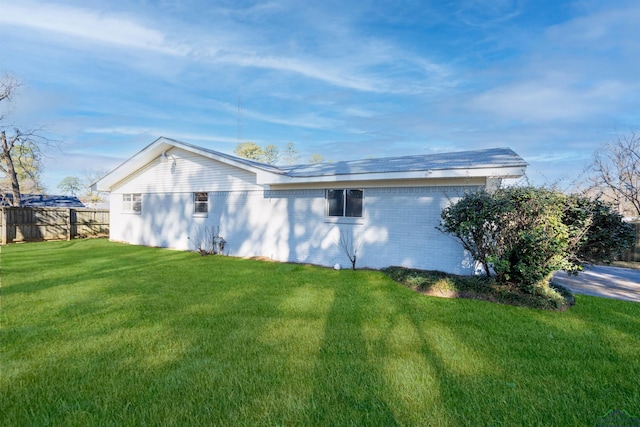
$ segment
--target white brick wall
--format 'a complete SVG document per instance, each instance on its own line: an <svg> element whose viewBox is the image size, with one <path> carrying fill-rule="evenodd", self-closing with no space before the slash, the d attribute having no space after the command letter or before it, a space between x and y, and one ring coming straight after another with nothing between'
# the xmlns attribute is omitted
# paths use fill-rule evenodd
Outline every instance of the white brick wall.
<svg viewBox="0 0 640 427"><path fill-rule="evenodd" d="M193 216L193 196L192 192L174 193L144 193L141 215L121 213L121 194L113 194L111 202L112 210L111 239L136 244L194 250L197 246L197 236L202 227L220 226L220 236L226 238L228 254L236 256L264 256L277 260L318 264L330 266L339 263L345 268L351 265L338 243L341 231L354 236L354 241L360 242L357 267L381 268L391 265L440 270L453 273L468 274L473 273L473 266L457 241L436 229L443 208L467 191L479 187L469 186L443 186L437 187L369 188L364 189L364 211L362 219L342 221L325 217L325 190L319 189L264 191L209 191L210 209L206 217Z"/></svg>

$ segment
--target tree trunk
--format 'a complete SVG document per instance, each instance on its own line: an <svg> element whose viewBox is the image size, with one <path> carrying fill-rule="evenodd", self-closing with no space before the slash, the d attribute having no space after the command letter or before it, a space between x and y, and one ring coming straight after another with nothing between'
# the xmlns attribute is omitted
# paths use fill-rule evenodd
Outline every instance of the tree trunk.
<svg viewBox="0 0 640 427"><path fill-rule="evenodd" d="M21 207L21 197L20 188L17 176L11 155L11 149L12 147L8 144L5 131L1 131L0 137L2 148L2 156L5 162L6 172L9 177L11 181L11 187L13 198L12 202L12 206L17 207Z"/></svg>

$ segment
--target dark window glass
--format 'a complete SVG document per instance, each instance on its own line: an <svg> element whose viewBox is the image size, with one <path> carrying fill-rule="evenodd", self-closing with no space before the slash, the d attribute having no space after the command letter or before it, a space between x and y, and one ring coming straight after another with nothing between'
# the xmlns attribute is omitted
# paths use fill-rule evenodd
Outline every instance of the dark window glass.
<svg viewBox="0 0 640 427"><path fill-rule="evenodd" d="M204 192L197 192L195 193L194 194L194 213L207 213L208 211L208 193Z"/></svg>
<svg viewBox="0 0 640 427"><path fill-rule="evenodd" d="M359 189L332 189L327 191L327 216L350 217L362 217L363 205L363 190Z"/></svg>
<svg viewBox="0 0 640 427"><path fill-rule="evenodd" d="M345 190L346 194L346 202L345 217L362 217L363 197L363 190L351 190Z"/></svg>
<svg viewBox="0 0 640 427"><path fill-rule="evenodd" d="M344 216L344 190L327 190L328 214L328 216Z"/></svg>

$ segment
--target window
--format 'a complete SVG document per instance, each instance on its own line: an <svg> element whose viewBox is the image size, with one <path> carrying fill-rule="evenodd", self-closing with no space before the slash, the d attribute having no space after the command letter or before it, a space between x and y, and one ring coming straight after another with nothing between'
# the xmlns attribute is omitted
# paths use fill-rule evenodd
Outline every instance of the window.
<svg viewBox="0 0 640 427"><path fill-rule="evenodd" d="M131 194L123 194L123 212L134 213L141 213L142 198L140 193L133 193Z"/></svg>
<svg viewBox="0 0 640 427"><path fill-rule="evenodd" d="M208 214L208 193L204 192L195 192L194 195L194 214Z"/></svg>
<svg viewBox="0 0 640 427"><path fill-rule="evenodd" d="M363 189L331 189L326 192L327 208L327 215L333 217L362 217L363 199Z"/></svg>

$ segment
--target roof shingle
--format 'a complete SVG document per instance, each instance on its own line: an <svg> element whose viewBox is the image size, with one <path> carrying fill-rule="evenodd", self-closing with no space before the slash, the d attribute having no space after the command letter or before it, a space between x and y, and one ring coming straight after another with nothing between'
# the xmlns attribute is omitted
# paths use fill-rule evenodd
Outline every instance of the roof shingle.
<svg viewBox="0 0 640 427"><path fill-rule="evenodd" d="M470 168L511 167L527 166L525 160L509 148L495 148L490 149L409 156L380 158L337 162L333 163L324 163L279 167L285 174L292 177L307 177L337 175L420 171Z"/></svg>

